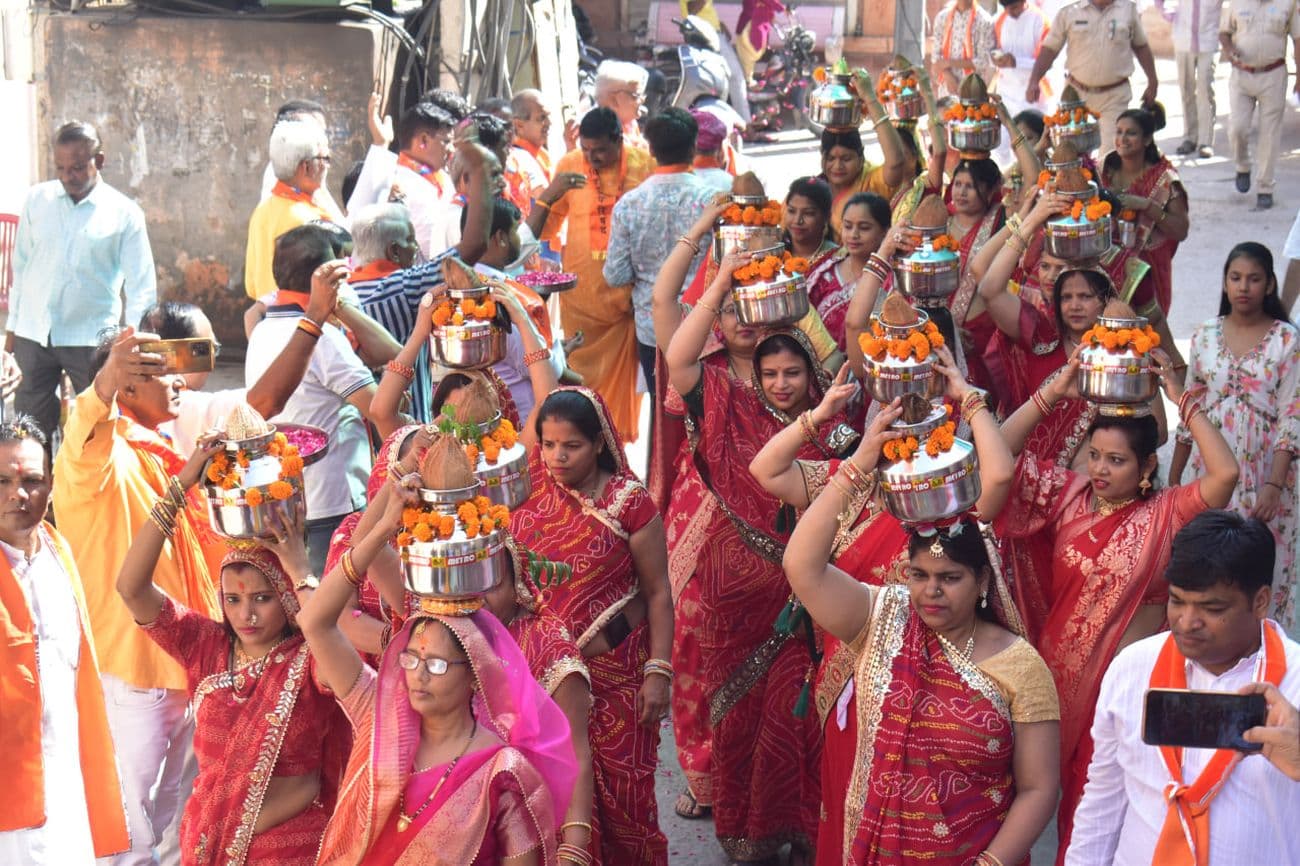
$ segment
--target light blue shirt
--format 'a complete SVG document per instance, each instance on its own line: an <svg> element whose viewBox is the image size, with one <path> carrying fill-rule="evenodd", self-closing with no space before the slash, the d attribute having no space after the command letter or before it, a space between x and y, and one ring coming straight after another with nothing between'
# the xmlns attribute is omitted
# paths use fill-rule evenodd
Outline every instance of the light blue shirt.
<svg viewBox="0 0 1300 866"><path fill-rule="evenodd" d="M602 273L608 286L625 286L631 283L637 341L646 346L656 346L651 308L654 281L660 269L680 237L692 227L718 189L703 182L691 172L652 175L639 186L623 195L613 208L610 225L610 237ZM700 253L694 257L683 285L689 285L703 257Z"/></svg>
<svg viewBox="0 0 1300 866"><path fill-rule="evenodd" d="M75 204L57 180L37 184L30 190L19 221L15 244L14 275L7 329L17 336L48 346L95 346L102 329L124 323L136 327L144 311L157 300L155 270L143 212L137 204L100 178L85 198Z"/></svg>

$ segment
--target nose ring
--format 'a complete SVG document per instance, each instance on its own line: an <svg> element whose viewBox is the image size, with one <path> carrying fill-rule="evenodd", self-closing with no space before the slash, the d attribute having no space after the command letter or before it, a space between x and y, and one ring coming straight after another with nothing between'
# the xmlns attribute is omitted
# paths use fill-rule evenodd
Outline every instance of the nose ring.
<svg viewBox="0 0 1300 866"><path fill-rule="evenodd" d="M258 624L259 618L257 614L253 613L250 617L249 621L251 626L255 626Z"/></svg>

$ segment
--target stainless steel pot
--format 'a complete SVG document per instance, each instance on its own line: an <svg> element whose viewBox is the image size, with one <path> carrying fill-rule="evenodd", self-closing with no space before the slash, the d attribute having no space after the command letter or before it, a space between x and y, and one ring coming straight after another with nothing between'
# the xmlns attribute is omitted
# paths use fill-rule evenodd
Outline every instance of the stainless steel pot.
<svg viewBox="0 0 1300 866"><path fill-rule="evenodd" d="M470 539L463 537L459 530L451 539L426 542L416 541L398 549L406 588L417 596L445 598L460 598L485 594L501 581L510 577L511 566L502 531L497 531Z"/></svg>
<svg viewBox="0 0 1300 866"><path fill-rule="evenodd" d="M295 487L293 495L283 500L272 499L264 487L259 487L263 495L263 501L256 506L248 506L245 487L225 490L210 484L205 484L210 526L217 534L228 539L243 540L273 539L281 522L286 526L291 525L295 517L295 513L304 496L300 479L289 482Z"/></svg>
<svg viewBox="0 0 1300 866"><path fill-rule="evenodd" d="M1045 249L1053 256L1071 261L1097 258L1105 253L1111 247L1111 217L1107 215L1095 221L1076 222L1073 218L1068 216L1050 220L1045 224Z"/></svg>
<svg viewBox="0 0 1300 866"><path fill-rule="evenodd" d="M472 498L480 493L481 483L476 480L474 484L464 488L441 490L434 490L426 488L419 488L418 493L421 501L435 506L435 510L449 514L454 514L457 506L461 503Z"/></svg>
<svg viewBox="0 0 1300 866"><path fill-rule="evenodd" d="M731 203L739 205L742 207L751 206L761 208L765 206L769 203L769 199L764 195L744 195L731 193L729 197Z"/></svg>
<svg viewBox="0 0 1300 866"><path fill-rule="evenodd" d="M493 322L473 320L460 325L449 324L435 327L429 338L430 349L434 359L443 366L456 369L482 369L498 363L506 356L506 333Z"/></svg>
<svg viewBox="0 0 1300 866"><path fill-rule="evenodd" d="M910 425L896 423L890 428L916 437L922 445L911 460L884 464L875 471L885 508L899 520L906 523L932 523L950 518L969 510L978 499L981 491L977 459L973 446L965 440L957 438L949 451L933 457L926 453L924 443L927 435L946 421L949 416L940 405L928 418L918 424Z"/></svg>
<svg viewBox="0 0 1300 866"><path fill-rule="evenodd" d="M521 441L510 448L502 450L496 463L488 464L481 452L475 472L481 484L481 492L494 504L505 505L512 510L526 501L531 492L531 479L528 468L528 452Z"/></svg>
<svg viewBox="0 0 1300 866"><path fill-rule="evenodd" d="M939 397L944 391L944 380L933 368L933 355L922 362L912 357L902 361L887 353L883 360L878 361L871 357L864 358L864 371L868 391L874 400L886 405L896 398L909 393L915 393L930 401ZM930 317L923 311L917 311L920 319L915 325L895 326L879 321L878 317L873 317L889 339L906 339L915 331L924 327Z"/></svg>
<svg viewBox="0 0 1300 866"><path fill-rule="evenodd" d="M1001 138L1001 124L995 119L948 121L947 126L949 142L954 149L965 152L991 152L999 146Z"/></svg>
<svg viewBox="0 0 1300 866"><path fill-rule="evenodd" d="M1083 123L1071 123L1063 125L1055 125L1050 128L1050 135L1053 146L1057 147L1067 143L1074 147L1077 152L1081 154L1088 153L1099 148L1101 143L1100 127L1096 119L1091 118Z"/></svg>
<svg viewBox="0 0 1300 866"><path fill-rule="evenodd" d="M946 298L955 292L959 285L961 264L959 255L948 250L934 251L928 243L905 257L896 259L893 266L898 288L911 298L921 300L929 300Z"/></svg>
<svg viewBox="0 0 1300 866"><path fill-rule="evenodd" d="M739 320L743 325L777 327L799 322L808 312L810 303L806 285L802 275L780 277L772 281L733 287L732 294Z"/></svg>
<svg viewBox="0 0 1300 866"><path fill-rule="evenodd" d="M760 226L726 225L719 223L714 228L713 250L715 261L719 262L728 253L734 251L756 251L782 246L782 229L778 226Z"/></svg>
<svg viewBox="0 0 1300 866"><path fill-rule="evenodd" d="M1158 393L1159 382L1149 355L1138 355L1130 346L1117 350L1110 350L1101 345L1083 347L1078 377L1080 395L1092 402L1103 404L1148 404ZM1113 330L1144 328L1149 323L1145 317L1127 318L1099 317L1098 324Z"/></svg>
<svg viewBox="0 0 1300 866"><path fill-rule="evenodd" d="M925 112L924 100L921 94L915 90L905 89L893 100L889 104L889 112L891 117L899 121L918 120Z"/></svg>
<svg viewBox="0 0 1300 866"><path fill-rule="evenodd" d="M862 124L862 107L856 93L850 88L851 74L833 74L829 76L827 81L813 90L809 97L809 121L830 131L846 131L855 130Z"/></svg>

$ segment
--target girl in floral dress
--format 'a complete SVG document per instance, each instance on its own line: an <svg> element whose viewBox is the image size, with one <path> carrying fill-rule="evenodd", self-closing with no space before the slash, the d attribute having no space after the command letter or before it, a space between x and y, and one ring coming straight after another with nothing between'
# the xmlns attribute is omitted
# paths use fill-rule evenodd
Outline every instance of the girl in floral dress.
<svg viewBox="0 0 1300 866"><path fill-rule="evenodd" d="M1244 242L1233 248L1227 257L1219 316L1199 325L1192 338L1187 390L1207 389L1206 410L1234 451L1240 465L1240 478L1228 508L1263 519L1271 528L1277 542L1271 615L1293 635L1297 633L1296 551L1298 534L1296 473L1293 463L1300 440L1300 331L1288 321L1280 300L1271 251L1256 242ZM1184 427L1180 426L1170 472L1170 484L1177 484L1190 456L1198 474L1202 464Z"/></svg>

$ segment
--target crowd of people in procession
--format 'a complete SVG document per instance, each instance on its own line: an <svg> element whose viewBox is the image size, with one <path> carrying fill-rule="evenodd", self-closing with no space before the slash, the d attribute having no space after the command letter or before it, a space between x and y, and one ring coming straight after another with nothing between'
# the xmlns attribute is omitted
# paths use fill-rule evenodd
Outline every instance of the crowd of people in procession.
<svg viewBox="0 0 1300 866"><path fill-rule="evenodd" d="M713 253L712 232L747 176L730 131L712 114L671 108L642 118L646 71L626 62L601 65L594 108L564 125L565 154L552 158L550 98L532 89L474 107L452 91L432 90L391 123L371 97L371 146L332 199L325 106L289 101L275 117L262 193L248 224L245 388L212 390L206 373L168 373L150 341L215 337L212 322L193 304L158 299L143 211L99 176L108 152L91 124L69 121L53 134L54 179L32 188L19 225L4 366L22 372L13 418L0 423L1 738L16 788L0 807L0 863L141 864L667 864L654 790L661 728L669 717L685 784L673 808L684 819L708 819L734 863L1019 865L1055 817L1059 864L1300 863L1300 711L1296 552L1300 534L1300 340L1268 246L1246 239L1225 252L1218 315L1196 328L1184 359L1169 328L1175 253L1190 231L1188 190L1153 138L1164 123L1150 51L1132 0L1076 0L1053 14L1015 0L995 19L973 0L952 0L936 19L921 122L892 120L866 70L852 78L881 157L873 163L859 131L822 133L819 158L781 197L783 252L805 263L811 312L794 326L767 330L740 321L731 289L750 252ZM871 402L862 337L899 291L890 263L917 245L910 219L929 196L942 196L961 271L957 293L931 310L942 398L977 454L981 494L971 511L939 524L905 523L886 508L874 473L897 447L902 404ZM477 612L424 609L405 585L394 542L419 494L421 465L449 403L485 385L527 449L531 494L508 518L509 572ZM1249 111L1260 106L1258 207L1270 207L1286 82L1286 36L1300 38L1298 3L1225 0L1178 5L1175 28L1187 129L1180 154L1210 155L1214 110L1203 56L1218 38L1233 67L1232 138L1241 192L1250 190ZM244 412L326 431L328 451L302 470L305 506L257 545L232 545L214 531L202 491L228 420ZM1100 119L1103 144L1091 171L1107 199L1135 216L1138 242L1086 265L1051 255L1043 228L1071 204L1040 172L1050 159L1045 75L1064 49L1069 80ZM1152 354L1162 393L1132 418L1098 411L1076 384L1086 335L1116 300L1150 319L1161 344ZM1261 693L1268 719L1243 735L1264 754L1145 745L1141 709L1150 687ZM429 354L435 311L453 282L480 280L511 325L504 359L483 373L444 369ZM1000 81L993 104L1009 142L1008 164L949 149L941 116L970 72ZM576 287L547 297L515 278L534 269L576 274ZM630 466L626 444L648 436L646 472ZM1136 60L1147 79L1136 108L1128 82ZM1162 473L1156 451L1172 437L1173 461ZM1284 254L1300 260L1300 218Z"/></svg>

